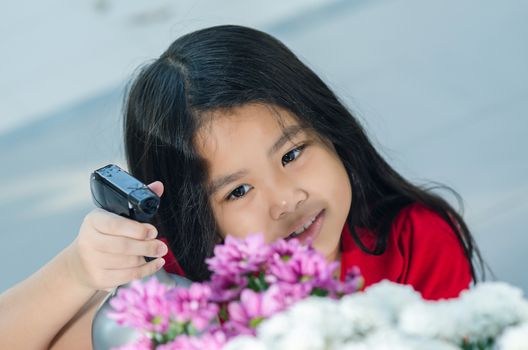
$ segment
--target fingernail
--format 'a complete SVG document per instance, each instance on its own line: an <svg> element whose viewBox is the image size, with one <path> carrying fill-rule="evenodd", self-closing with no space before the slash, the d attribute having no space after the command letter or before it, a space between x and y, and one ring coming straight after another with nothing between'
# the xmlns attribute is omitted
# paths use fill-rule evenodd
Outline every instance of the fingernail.
<svg viewBox="0 0 528 350"><path fill-rule="evenodd" d="M160 244L157 249L158 253L159 256L163 256L167 253L168 249L166 245L164 244Z"/></svg>
<svg viewBox="0 0 528 350"><path fill-rule="evenodd" d="M164 266L165 262L166 261L162 258L160 258L157 263L156 265L158 270L159 269L163 266Z"/></svg>
<svg viewBox="0 0 528 350"><path fill-rule="evenodd" d="M153 239L157 237L157 231L155 230L150 230L147 234L147 239Z"/></svg>

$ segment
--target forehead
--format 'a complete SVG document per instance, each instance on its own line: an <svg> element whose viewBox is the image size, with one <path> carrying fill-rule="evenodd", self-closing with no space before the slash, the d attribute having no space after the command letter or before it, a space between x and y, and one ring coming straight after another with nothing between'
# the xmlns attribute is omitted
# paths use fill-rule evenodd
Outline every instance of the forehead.
<svg viewBox="0 0 528 350"><path fill-rule="evenodd" d="M294 125L299 125L297 119L288 111L279 107L260 104L249 104L224 110L219 110L209 113L199 130L195 140L198 153L210 163L214 163L215 158L227 155L234 157L240 157L254 155L254 148L260 148L267 149L276 139L282 135L284 129Z"/></svg>

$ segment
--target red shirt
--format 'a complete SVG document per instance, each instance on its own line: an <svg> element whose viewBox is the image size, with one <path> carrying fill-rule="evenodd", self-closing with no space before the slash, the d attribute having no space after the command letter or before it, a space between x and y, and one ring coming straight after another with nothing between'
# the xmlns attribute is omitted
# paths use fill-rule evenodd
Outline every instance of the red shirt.
<svg viewBox="0 0 528 350"><path fill-rule="evenodd" d="M343 229L341 239L341 280L343 280L346 272L351 266L358 266L365 281L365 287L385 279L402 284L408 284L421 293L425 299L436 299L457 297L461 291L468 288L471 282L470 265L464 254L463 249L455 234L448 224L435 212L419 204L412 204L401 210L393 224L386 250L382 255L376 256L365 253L358 248L352 238L347 225ZM171 251L165 257L166 263L164 267L167 272L185 276L183 271ZM370 231L358 231L364 245L371 248L376 238Z"/></svg>
<svg viewBox="0 0 528 350"><path fill-rule="evenodd" d="M452 229L437 213L419 204L413 204L402 209L393 223L386 250L381 256L370 255L360 250L354 242L346 225L342 233L341 280L347 269L355 265L359 267L365 281L365 287L385 279L402 284L409 284L422 294L423 298L433 300L437 299L457 297L461 291L468 288L472 280L470 266L468 261L464 254L462 246ZM373 247L375 236L369 231L358 232L363 242L369 248Z"/></svg>

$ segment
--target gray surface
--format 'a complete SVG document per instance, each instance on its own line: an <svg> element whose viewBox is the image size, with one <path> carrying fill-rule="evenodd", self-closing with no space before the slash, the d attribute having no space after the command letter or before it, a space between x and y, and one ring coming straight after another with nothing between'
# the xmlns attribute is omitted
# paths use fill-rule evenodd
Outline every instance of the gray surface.
<svg viewBox="0 0 528 350"><path fill-rule="evenodd" d="M523 271L528 262L525 249L528 240L523 222L528 215L528 162L525 154L528 144L525 134L528 130L528 48L526 41L528 30L528 3L523 1L495 2L474 0L461 2L379 1L342 1L315 12L304 13L264 29L278 36L325 79L362 120L380 149L400 171L416 181L435 180L451 186L465 199L466 217L488 262L499 278L517 285L528 291L528 275ZM91 208L87 177L92 169L110 162L122 163L119 126L120 88L115 88L0 138L0 219L2 223L0 246L3 262L0 269L0 292L29 275L74 239L83 217Z"/></svg>

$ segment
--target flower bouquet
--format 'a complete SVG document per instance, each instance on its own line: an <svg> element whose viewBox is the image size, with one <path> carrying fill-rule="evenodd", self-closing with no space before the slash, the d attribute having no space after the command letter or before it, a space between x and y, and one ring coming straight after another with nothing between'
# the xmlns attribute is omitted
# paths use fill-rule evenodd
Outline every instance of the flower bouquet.
<svg viewBox="0 0 528 350"><path fill-rule="evenodd" d="M338 263L330 263L311 247L301 245L296 239L265 245L261 235L254 235L242 240L227 238L224 245L215 247L215 256L206 262L213 273L209 282L194 283L189 287L169 287L152 278L144 283L135 280L129 288L121 288L110 302L113 309L109 315L120 324L135 328L140 335L136 342L116 349L169 349L279 350L294 349L311 350L421 349L436 350L515 350L528 349L528 301L523 298L521 290L504 283L481 283L454 299L427 302L411 287L383 281L359 293L353 293L362 287L362 279L357 269L349 270L343 283L334 278Z"/></svg>
<svg viewBox="0 0 528 350"><path fill-rule="evenodd" d="M214 256L206 261L212 273L211 279L203 283L193 283L188 287L170 287L161 283L154 277L145 282L135 281L127 288L120 288L110 302L112 310L109 314L118 324L136 329L140 335L136 342L115 349L156 349L160 350L179 349L221 349L232 339L240 336L255 337L260 324L271 317L282 312L294 304L311 296L336 300L361 288L362 279L356 267L347 272L343 283L335 278L339 263L326 261L325 257L310 246L303 245L296 239L278 241L269 245L264 243L263 234L253 234L242 240L227 236L224 244L215 247Z"/></svg>

